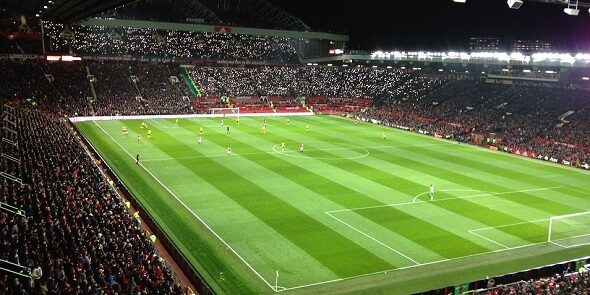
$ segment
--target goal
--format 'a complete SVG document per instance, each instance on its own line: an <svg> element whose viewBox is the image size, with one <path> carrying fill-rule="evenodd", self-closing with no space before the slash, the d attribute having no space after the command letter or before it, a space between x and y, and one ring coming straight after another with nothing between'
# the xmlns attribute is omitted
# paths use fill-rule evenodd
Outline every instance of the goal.
<svg viewBox="0 0 590 295"><path fill-rule="evenodd" d="M230 115L234 116L239 115L239 108L210 108L209 110L211 114L218 115Z"/></svg>
<svg viewBox="0 0 590 295"><path fill-rule="evenodd" d="M590 211L588 212L583 212L557 216L550 217L549 221L548 238L548 242L554 243L563 247L572 247L590 244Z"/></svg>

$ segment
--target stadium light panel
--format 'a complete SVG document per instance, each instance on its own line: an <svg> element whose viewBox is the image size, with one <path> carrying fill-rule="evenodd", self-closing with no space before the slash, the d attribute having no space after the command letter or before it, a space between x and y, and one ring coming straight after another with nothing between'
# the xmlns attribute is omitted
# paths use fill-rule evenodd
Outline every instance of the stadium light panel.
<svg viewBox="0 0 590 295"><path fill-rule="evenodd" d="M519 9L523 2L522 0L507 0L507 2L508 6L512 9Z"/></svg>
<svg viewBox="0 0 590 295"><path fill-rule="evenodd" d="M454 2L459 3L466 3L466 0L453 0Z"/></svg>

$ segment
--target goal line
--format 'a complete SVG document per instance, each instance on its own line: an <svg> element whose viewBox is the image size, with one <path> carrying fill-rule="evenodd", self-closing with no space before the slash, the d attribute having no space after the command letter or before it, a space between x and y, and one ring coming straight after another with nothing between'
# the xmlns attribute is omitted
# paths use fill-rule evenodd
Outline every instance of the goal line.
<svg viewBox="0 0 590 295"><path fill-rule="evenodd" d="M554 216L550 217L549 221L548 236L547 241L556 245L567 248L590 244L590 211L582 212L564 215Z"/></svg>
<svg viewBox="0 0 590 295"><path fill-rule="evenodd" d="M240 112L240 109L238 108L210 108L209 111L211 114L218 115L226 115L239 116Z"/></svg>

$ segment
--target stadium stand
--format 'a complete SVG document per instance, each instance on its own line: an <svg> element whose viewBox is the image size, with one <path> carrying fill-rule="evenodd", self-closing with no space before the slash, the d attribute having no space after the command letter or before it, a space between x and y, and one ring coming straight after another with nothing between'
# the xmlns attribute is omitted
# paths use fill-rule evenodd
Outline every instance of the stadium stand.
<svg viewBox="0 0 590 295"><path fill-rule="evenodd" d="M75 25L67 27L63 24L48 22L43 22L50 40L50 51L56 53L68 53L98 55L125 56L172 56L182 58L223 59L291 63L298 63L298 57L293 47L283 38L267 38L258 36L227 34L208 34L201 32L173 31L164 31L155 29L137 28L125 28ZM70 38L62 33L66 31L77 37Z"/></svg>
<svg viewBox="0 0 590 295"><path fill-rule="evenodd" d="M7 173L19 178L19 182L3 177L1 203L16 208L16 212L1 212L2 227L0 258L5 265L13 266L11 271L4 272L4 276L0 281L1 294L78 294L145 293L184 294L185 290L173 280L170 270L156 253L153 243L143 230L135 217L130 214L123 201L114 191L113 186L99 170L63 119L34 108L24 102L3 106L3 111L9 112L14 119L13 130L19 135L15 144L1 149L10 152L19 162L18 169L10 169Z"/></svg>
<svg viewBox="0 0 590 295"><path fill-rule="evenodd" d="M584 90L518 85L489 84L465 81L453 81L426 97L410 100L399 100L395 103L388 103L379 108L368 110L359 115L367 120L377 120L386 125L447 138L453 138L462 142L472 140L475 133L484 135L490 142L484 142L509 152L526 151L537 156L553 158L568 162L577 167L583 167L589 160L587 137L580 135L588 128L587 107L590 103ZM570 120L565 120L559 116L570 111L577 115Z"/></svg>
<svg viewBox="0 0 590 295"><path fill-rule="evenodd" d="M66 29L63 25L46 22L51 52L117 56L170 56L184 58L282 62L290 66L227 67L195 65L187 72L198 88L199 94L192 93L177 63L144 61L90 59L68 64L47 62L35 59L0 59L0 67L4 71L0 86L4 112L2 152L2 193L0 200L6 209L1 212L2 228L0 257L3 268L12 269L0 279L0 289L3 294L81 294L138 293L185 294L187 286L181 286L162 259L140 225L64 121L68 116L208 113L211 108L239 107L240 113L291 112L309 112L342 115L424 134L475 144L475 134L483 135L482 145L495 147L506 152L527 152L543 159L555 159L561 163L583 168L590 164L590 100L587 91L568 87L513 85L475 81L457 81L436 77L424 77L397 69L306 67L298 64L299 55L286 40L239 35L90 26L74 26L70 28L77 36L74 41L61 34ZM476 294L588 294L590 287L588 271L574 271L483 288ZM34 38L13 38L6 35L0 36L0 52L6 54L41 53L40 42ZM19 30L9 20L1 24L6 31Z"/></svg>

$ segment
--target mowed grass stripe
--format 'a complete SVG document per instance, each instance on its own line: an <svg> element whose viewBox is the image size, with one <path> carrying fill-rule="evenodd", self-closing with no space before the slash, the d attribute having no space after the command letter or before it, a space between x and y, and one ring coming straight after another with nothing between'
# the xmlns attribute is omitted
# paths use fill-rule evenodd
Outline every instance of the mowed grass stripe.
<svg viewBox="0 0 590 295"><path fill-rule="evenodd" d="M336 186L331 181L342 181L347 179L346 177L339 179L325 179L328 185L323 185L324 178L315 173L309 172L309 170L317 171L326 165L316 165L313 159L295 160L286 156L285 160L289 160L291 164L282 161L283 155L276 153L267 154L262 152L240 156L252 162L246 165L238 165L235 171L247 178L253 178L255 182L257 175L266 175L265 180L257 182L259 186L271 192L278 190L275 195L291 203L296 207L300 208L318 220L333 226L333 220L328 218L324 213L327 208L332 209L339 207L338 203L342 203L348 206L362 205L372 201L368 200L366 196L359 192L342 191ZM353 240L361 246L366 248L395 265L408 266L408 260L382 248L375 249L375 244L361 236L351 232L349 228L344 228L343 234ZM243 139L256 146L267 146L273 143L266 141L267 137L256 135L255 139L251 137ZM334 173L325 173L320 175L341 175L347 171L331 171ZM366 184L372 187L372 182L365 180ZM399 240L400 243L412 243L409 240L405 241ZM282 181L275 176L279 175L286 180ZM346 203L343 199L350 200L355 203ZM304 197L292 195L301 193ZM303 167L290 165L300 165L304 163ZM285 191L285 186L290 190ZM295 174L295 178L289 176ZM355 181L361 179L356 177Z"/></svg>
<svg viewBox="0 0 590 295"><path fill-rule="evenodd" d="M580 183L583 187L583 184L590 184L589 171L575 168L570 166L558 165L554 163L507 153L483 149L479 147L468 145L460 145L457 150L447 146L444 148L449 148L449 152L459 152L465 154L469 154L473 160L496 167L508 170L515 170L523 173L525 177L546 180L550 180L555 182L562 186L565 186ZM578 187L576 184L572 186Z"/></svg>
<svg viewBox="0 0 590 295"><path fill-rule="evenodd" d="M489 251L490 249L473 242L471 239L457 235L440 227L433 223L426 222L418 217L409 214L395 207L387 206L374 208L369 210L358 210L357 213L372 221L393 231L400 235L405 237L425 247L443 257L449 258L453 258L482 253Z"/></svg>
<svg viewBox="0 0 590 295"><path fill-rule="evenodd" d="M264 164L263 166L285 176L293 174L298 176L303 175L308 176L304 178L293 179L298 183L301 183L301 186L312 185L309 189L330 199L337 203L349 208L371 203L366 200L364 196L359 190L373 189L373 187L378 185L370 180L352 175L344 177L343 173L347 174L355 171L357 167L345 167L334 169L330 169L330 160L323 161L327 165L315 165L318 160L310 159L305 159L291 162L305 162L306 169L301 170L292 167L283 163L272 167L266 164L278 163L275 161L269 161L269 156L281 157L285 157L279 154L269 155L262 153L246 154L243 157L250 159L253 163ZM317 173L310 173L309 170L318 171L322 171L321 175L329 175L340 176L340 179L333 179L330 181L341 182L364 182L364 186L353 186L350 191L343 191L332 183L328 182L326 186L318 183L324 183L323 177L319 177ZM248 138L248 142L257 146L265 146L273 144L265 140L270 137L264 136L256 136L254 139ZM416 245L411 240L405 239L402 236L397 242L401 245L406 244ZM383 170L374 170L374 175L382 177ZM347 203L342 199L350 199L360 204ZM356 164L354 162L345 160L340 162ZM322 156L327 156L332 153L323 152ZM387 196L396 194L384 194ZM402 262L407 265L408 261Z"/></svg>
<svg viewBox="0 0 590 295"><path fill-rule="evenodd" d="M332 132L335 131L342 131L354 135L352 144L368 145L369 142L380 144L384 142L392 143L395 145L417 145L422 144L445 145L455 145L451 142L446 140L436 140L433 138L402 130L366 122L361 122L355 127L352 120L338 117L328 116L320 115L322 116L315 116L319 121L317 132L322 134L331 136L335 135L340 136L341 132ZM386 132L386 138L384 141L382 137L383 132ZM328 129L323 128L328 125L336 127ZM327 121L331 124L326 124Z"/></svg>
<svg viewBox="0 0 590 295"><path fill-rule="evenodd" d="M304 158L294 158L277 153L267 153L257 147L270 147L276 142L268 141L269 137L263 136L257 136L245 138L235 138L243 144L251 143L250 150L259 150L259 153L246 154L241 156L248 159L253 163L263 166L269 170L279 174L304 187L315 193L328 197L341 196L333 201L339 204L346 208L352 208L360 206L373 205L380 205L383 204L366 195L339 184L344 179L333 179L343 172L347 172L349 170L337 171L331 171L333 174L325 173L320 174L315 171L323 171L326 167L322 161L315 160L313 157L306 158L308 151L304 152L303 155L297 154ZM335 157L335 155L323 150L316 150L315 153L318 157ZM369 181L366 185L371 185L375 183ZM317 144L328 145L318 141ZM268 157L273 157L271 162Z"/></svg>
<svg viewBox="0 0 590 295"><path fill-rule="evenodd" d="M319 116L314 116L308 119L310 123L310 134L314 133L325 136L342 135L351 135L351 138L354 138L362 140L382 140L382 132L385 131L390 135L394 133L389 134L390 129L379 125L375 125L364 122L360 122L357 126L354 125L353 120L339 118L323 115L317 115Z"/></svg>
<svg viewBox="0 0 590 295"><path fill-rule="evenodd" d="M581 212L590 211L590 193L582 191L581 190L569 187L563 187L555 193L550 196L551 197L561 200L566 203L573 203L578 204L579 208L577 212Z"/></svg>
<svg viewBox="0 0 590 295"><path fill-rule="evenodd" d="M351 161L342 161L337 163L346 163L344 164L344 169L342 170L349 171L355 171L360 169L353 169L356 167L347 167L355 164L357 164ZM245 157L249 158L256 162L260 162L267 156L263 155L246 155ZM446 232L446 236L451 239L459 240L464 239L457 235L456 235L448 231L445 231ZM475 251L477 252L470 252L465 255L470 255L474 253L481 253L481 251L489 251L489 249L474 244L475 246L476 247L480 247ZM376 175L378 175L382 173L382 171L375 171L374 168L372 172ZM448 251L444 251L440 252L437 253L444 255L448 255ZM319 153L323 156L328 156L329 152L325 152L323 153ZM287 172L293 169L290 167L285 167ZM325 160L326 164L330 165L329 161ZM316 179L315 181L317 182L317 176L312 177ZM303 182L307 183L311 183L306 180ZM352 195L356 197L354 193L349 194ZM411 240L411 237L405 237L407 238ZM364 176L358 175L362 178ZM440 229L440 231L444 231L443 229ZM418 224L418 226L422 225L423 224ZM468 242L466 245L470 243L472 242ZM434 249L435 252L438 249ZM368 211L364 211L362 212L366 212ZM357 166L359 166L358 163ZM262 159L260 158L263 157ZM311 178L310 181L312 180ZM369 216L370 218L370 213ZM456 237L451 237L454 236ZM462 255L461 253L460 256Z"/></svg>
<svg viewBox="0 0 590 295"><path fill-rule="evenodd" d="M342 277L358 275L358 268L371 272L392 268L393 266L366 250L353 243L348 239L338 234L329 228L275 196L269 193L256 184L246 179L233 171L228 158L200 158L194 161L200 163L190 168L185 161L179 161L179 163L190 169L201 178L206 180L218 190L222 192L264 222L323 264L334 273ZM181 146L181 143L171 137L166 139L166 142ZM215 169L199 169L198 166L215 167ZM364 259L357 259L350 261L347 257L361 257ZM333 249L340 249L335 253ZM218 139L212 137L212 141Z"/></svg>
<svg viewBox="0 0 590 295"><path fill-rule="evenodd" d="M456 156L456 148L453 153L448 147L446 148L437 148L436 150L426 147L412 147L411 152L416 154L427 155L432 159L437 159L443 162L460 165L457 170L464 171L468 171L465 169L475 169L484 176L484 178L489 179L488 176L493 177L498 177L503 184L507 185L509 181L514 181L518 184L513 187L514 189L527 187L526 184L532 185L529 187L553 187L560 186L560 183L545 179L534 178L529 174L520 172L518 165L511 163L510 167L507 166L502 168L487 162L475 161L468 157L460 157ZM409 151L408 147L402 147L402 149Z"/></svg>
<svg viewBox="0 0 590 295"><path fill-rule="evenodd" d="M203 154L198 154L198 157L191 160L203 158L209 155L213 155L213 160L220 162L226 161L227 157L223 157L227 141L234 147L237 155L242 155L238 157L247 160L251 159L256 162L261 161L266 164L276 161L271 157L280 157L275 154L269 153L266 145L262 146L257 143L250 140L251 138L260 139L265 139L278 144L285 134L285 130L289 131L296 137L306 137L306 140L312 141L316 138L308 137L305 133L305 124L303 124L299 131L295 132L291 129L275 128L270 125L269 131L273 129L273 132L268 132L264 137L260 137L260 132L262 124L262 119L258 122L252 119L255 125L261 125L254 128L241 128L232 126L232 134L248 136L252 137L248 139L243 140L249 144L244 144L239 141L235 141L230 137L224 136L225 130L220 127L217 119L210 121L211 125L216 127L215 133L208 134L206 128L206 135L205 140L213 139L208 135L215 135L221 144L219 145L212 141L210 145L215 145L216 147L207 146L207 148L199 147ZM374 145L382 145L380 136L382 127L361 123L358 127L374 128L378 132L372 131L362 131L357 133L353 131L363 130L360 128L349 130L353 125L352 121L344 127L326 123L318 125L320 129L314 127L315 123L310 123L311 132L316 131L319 136L325 132L328 136L326 140L319 141L315 146L320 149L324 149L322 153L334 156L341 156L349 153L337 151L344 151L349 143L363 146L370 146L375 147L371 152L371 157L366 157L358 160L354 160L355 164L350 169L357 170L363 168L357 165L362 165L371 166L372 162L379 163L379 159L383 159L383 157L391 158L389 153L394 152L397 147L389 148L381 148ZM390 167L396 166L401 167L401 171L389 172L387 173L396 174L405 179L409 186L412 182L419 185L414 188L407 187L406 190L421 189L426 190L429 183L429 179L434 179L438 189L449 187L454 184L457 188L465 188L464 182L459 179L455 179L453 174L449 180L444 173L441 175L433 175L423 169L415 170L412 162L399 162L395 159L389 162L384 164ZM449 210L443 206L432 206L436 203L444 203L446 202L435 202L422 204L430 210L424 211L408 212L413 216L423 220L428 223L440 226L447 230L452 231L455 227L450 223L446 224L436 223L436 215L443 213L444 219L449 219L461 223L469 222L471 217L453 218L459 216L455 211ZM332 159L325 159L320 161L311 159L281 159L306 170L310 169L317 174L325 174L317 171L342 171L347 166L340 163L350 160ZM414 135L409 133L405 133L394 137L394 145L399 147L417 142L427 144L425 145L433 144L433 148L436 149L435 145L441 145L445 142L435 140L425 136ZM478 149L461 146L462 150L472 151L479 156L487 154L498 159L499 163L503 163L501 158L505 155L499 153L496 154L484 151L478 152L474 152ZM302 118L302 122L315 122L315 120L321 123L323 119L336 120L343 121L345 125L349 123L339 118L330 118L315 116L310 118ZM382 196L376 197L371 193L367 193L362 186L359 190L379 202L387 202L389 196ZM495 233L497 230L495 228L488 230L484 229L477 232L485 237L496 238ZM192 149L195 148L196 142L196 134L198 134L198 128L194 128L188 133L194 135L194 139L186 144ZM374 182L379 188L379 190L386 191L391 187L395 187L395 185L387 187L384 185L388 176L384 176L382 182ZM196 154L189 149L179 147L183 151L178 151L178 155L185 157L189 157ZM501 181L499 186L507 186L512 188L520 182L514 180ZM498 200L498 204L505 201L507 205L513 203L505 198L500 198L493 197L484 199L490 202L494 199ZM550 192L540 192L530 193L544 198L550 198ZM547 175L548 179L560 179L559 183L568 182L563 180L561 176L557 176ZM453 144L448 144L443 146L448 149L450 154L455 149ZM351 216L358 216L358 219L362 218L366 220L366 225L374 222L355 213ZM234 169L234 172L241 171L251 171L246 167L240 165L240 169ZM256 182L255 175L247 175L251 182ZM281 122L285 118L276 118L277 122L280 122L286 126L286 122ZM353 175L358 174L358 172L347 171L348 175ZM182 136L174 135L181 141L186 142ZM360 178L369 180L368 175L361 177L353 177L356 179ZM269 125L273 124L274 117L268 119ZM279 164L271 164L279 169L283 165ZM437 194L437 197L445 198L445 194ZM322 201L325 205L331 203L326 199ZM466 173L470 173L477 174L476 170L471 170ZM527 208L526 204L520 204L520 208ZM406 164L410 165L411 169L403 168ZM151 152L148 147L146 153L147 157ZM441 163L444 163L444 159L435 159ZM261 186L261 190L269 190L265 186ZM346 133L346 136L341 136L337 133ZM477 203L476 198L468 200ZM516 208L519 204L514 202L513 207ZM571 188L577 188L572 182ZM277 197L276 193L271 193L270 195ZM543 212L535 212L535 215L539 215ZM387 130L389 139L391 131ZM520 225L509 225L509 228L513 226L517 227ZM370 174L364 171L359 174ZM526 189L531 185L524 184ZM235 121L228 119L226 123ZM333 149L338 146L343 149ZM461 228L469 226L462 224ZM315 147L310 143L309 148ZM167 162L161 162L162 163L173 163L173 161ZM490 174L484 171L485 176ZM488 181L488 177L484 176L485 180ZM343 186L351 188L348 184ZM176 129L172 128L167 128L159 126L166 129ZM460 153L460 148L455 150ZM318 166L312 167L311 163ZM525 161L533 164L533 161ZM314 218L314 212L310 215ZM405 140L408 138L412 138L412 140ZM166 122L161 125L168 125ZM294 119L290 124L294 124ZM180 125L184 125L183 120ZM251 155L246 155L249 153L254 153ZM135 136L132 132L131 137ZM188 123L193 120L187 120ZM152 123L150 127L155 126ZM231 168L236 166L227 166ZM498 168L507 168L503 166ZM302 212L310 213L304 210ZM507 212L513 212L511 209ZM559 195L564 196L561 192ZM516 215L517 218L522 216ZM391 232L394 237L395 233ZM350 154L354 154L353 150ZM451 171L448 167L444 167ZM331 179L333 175L329 175ZM344 181L340 180L340 184ZM483 190L485 188L477 188ZM241 122L246 122L246 119ZM297 139L292 142L297 142ZM351 187L354 191L354 186ZM509 192L509 189L504 190ZM474 225L477 222L473 221ZM449 197L453 195L450 193ZM341 205L336 204L337 207ZM379 140L375 139L376 136ZM515 157L509 157L516 159ZM433 173L439 173L437 171ZM164 132L170 131L166 130ZM232 159L232 161L237 159ZM567 194L569 196L574 196Z"/></svg>
<svg viewBox="0 0 590 295"><path fill-rule="evenodd" d="M512 191L515 189L473 177L480 174L474 173L469 173L463 172L470 169L477 169L477 167L463 166L461 162L457 163L446 162L429 156L436 153L435 149L429 152L420 154L409 151L402 153L391 153L390 156L400 161L404 161L406 165L413 167L411 168L426 173L430 173L436 175L444 175L446 180L455 182L462 186L477 190L492 192L503 192ZM530 193L523 192L516 195L499 195L499 197L507 199L548 213L557 215L561 212L571 212L575 207L567 205L558 202L540 198ZM443 167L451 167L456 165L459 166L455 169L440 168ZM410 159L420 158L421 162Z"/></svg>
<svg viewBox="0 0 590 295"><path fill-rule="evenodd" d="M239 229L243 224L234 224L232 229L228 229L228 226L213 226L226 217L220 217L215 221L208 224L216 230L223 230L225 240L231 244L243 257L250 258L248 262L261 274L268 274L267 278L270 282L275 270L281 269L286 276L282 283L296 285L302 282L315 283L317 279L332 280L336 275L328 270L321 264L314 259L306 252L288 242L288 245L283 242L283 236L270 227L262 226L253 227L254 222L248 223L249 228ZM143 164L155 173L162 182L167 184L178 182L179 177L187 183L173 188L178 197L189 196L189 199L181 198L188 205L192 204L203 205L200 201L201 197L194 195L195 188L203 194L219 193L207 183L208 191L203 191L202 181L196 182L198 178L191 170L189 175L180 173L196 168L203 169L197 158L184 158L182 163L185 167L181 168L171 163L175 160L150 162ZM169 139L172 137L186 139L183 134L190 131L178 128L177 132L159 133L157 127L150 127L155 135L160 134L158 140L145 141L139 144L135 141L125 142L133 146L140 144L147 149L154 149L159 145L162 149L160 156L152 152L152 156L159 158L166 156L162 151L172 151L164 146L171 144L175 147L175 154L184 153L194 154L195 150L186 149ZM255 217L242 208L238 210L232 207L227 209L227 214L233 214L230 218L235 219L237 214L248 215L245 219ZM184 192L182 187L192 183L192 187L187 192L185 187ZM284 269L286 264L296 269ZM169 168L176 169L168 175ZM224 210L226 208L218 208L214 211ZM252 239L260 238L253 244ZM200 211L197 206L193 211ZM203 216L211 217L211 213ZM205 147L202 144L199 148ZM178 131L182 133L180 137ZM194 147L197 143L192 143ZM228 202L227 206L232 206Z"/></svg>
<svg viewBox="0 0 590 295"><path fill-rule="evenodd" d="M387 162L372 159L370 155L363 158L349 160L333 152L335 150L346 149L340 145L333 145L318 142L316 146L323 145L321 146L327 148L316 151L313 155L318 157L309 156L308 150L302 154L297 154L304 158L296 159L282 153L277 153L273 156L280 157L289 162L309 170L313 168L314 173L331 178L331 181L347 187L353 191L342 191L337 188L333 191L328 190L326 193L330 195L353 195L365 192L370 192L370 198L377 198L383 202L379 203L372 203L358 198L358 204L354 203L339 203L346 208L353 208L361 206L376 205L392 202L393 199L407 193L406 199L410 200L415 194L427 190L427 186L402 179L395 175L387 171L393 171L400 166L383 167ZM274 142L267 142L268 137L262 136L252 139L248 138L248 142L259 146L272 145ZM276 171L285 174L299 174L304 173L297 170L293 170L290 166L283 166L281 163L280 167L282 171ZM394 190L400 187L407 187L411 188L412 192L400 191ZM268 155L262 155L262 158L255 161L268 162ZM394 180L397 178L404 184L400 185L387 180ZM314 179L318 176L313 176L305 183L314 183ZM256 157L256 155L246 155L245 157L251 158ZM316 162L323 162L322 166ZM341 138L345 139L348 137L344 136ZM326 189L331 189L329 185ZM338 177L331 177L333 175Z"/></svg>
<svg viewBox="0 0 590 295"><path fill-rule="evenodd" d="M308 188L308 190L334 201L337 204L350 208L368 204L378 205L383 203L377 203L364 195L358 191L348 190L333 183L333 181L342 181L340 180L333 180L327 179L315 173L310 172L309 170L324 169L328 165L315 165L316 161L312 159L305 159L306 169L289 165L282 162L272 161L268 161L271 156L280 157L280 154L276 154L270 155L262 153L254 153L241 156L252 161L253 165L259 164L276 173L279 173L285 177L289 178L300 186ZM273 144L265 140L269 137L258 135L254 138L241 139L257 146L265 146ZM337 169L331 173L324 173L321 175L333 175L338 176L348 170L336 171ZM369 181L366 184L370 187L374 185ZM348 203L347 200L353 201L355 203ZM297 178L289 177L294 174ZM356 181L362 178L355 178ZM361 189L364 187L355 187ZM326 185L321 184L326 183Z"/></svg>
<svg viewBox="0 0 590 295"><path fill-rule="evenodd" d="M487 164L483 165L480 163L451 155L442 155L436 151L425 147L416 147L407 153L415 153L415 155L428 155L423 157L426 162L449 168L453 168L453 171L460 171L464 175L480 175L482 179L487 179L502 184L506 191L515 190L521 190L524 188L532 188L559 187L560 183L550 181L536 178L532 178L528 175L514 171L517 167L510 169L499 169ZM517 195L502 195L514 201L518 200L521 204L525 204L530 208L532 204L539 205L535 208L546 211L552 215L566 214L577 211L577 207L566 205L552 197L543 198L544 192L523 192ZM516 197L521 195L521 199Z"/></svg>
<svg viewBox="0 0 590 295"><path fill-rule="evenodd" d="M465 151L473 155L474 160L479 159L483 163L487 163L487 165L500 168L502 173L505 171L518 171L523 175L516 180L528 179L537 181L545 186L560 186L564 189L569 188L586 187L590 185L590 175L588 171L528 158L502 153L493 153L469 146L464 146L461 152ZM577 196L578 200L571 200L574 202L586 201L590 200L590 194L585 193L568 195L573 196ZM568 203L553 195L552 199L560 200L561 203Z"/></svg>
<svg viewBox="0 0 590 295"><path fill-rule="evenodd" d="M142 205L156 221L181 251L186 252L185 256L191 265L200 272L203 277L209 281L209 285L216 290L220 290L214 277L209 274L226 271L226 278L234 280L233 284L226 290L230 292L254 292L251 283L243 280L241 275L221 265L218 260L222 255L214 248L199 234L197 226L181 226L181 224L194 224L194 217L184 213L184 208L177 202L161 187L152 185L151 176L138 166L133 164L133 158L124 151L101 129L97 128L94 121L89 121L76 124L83 133L109 164ZM117 135L128 138L121 134L121 126L131 126L130 121L125 121L123 125L118 121L97 121L101 126L114 137ZM130 131L131 140L137 140Z"/></svg>
<svg viewBox="0 0 590 295"><path fill-rule="evenodd" d="M497 229L511 235L517 239L522 239L532 243L536 243L543 242L546 238L547 228L538 224L530 223L526 223L530 220L519 218L512 214L516 214L519 212L502 211L500 209L490 209L490 207L476 203L478 200L454 199L448 199L443 202L436 202L437 206L446 210L454 213L463 217L471 219L491 227L500 227ZM518 223L522 226L504 227L504 225ZM523 206L522 210L525 211L527 208ZM518 215L525 218L529 216Z"/></svg>
<svg viewBox="0 0 590 295"><path fill-rule="evenodd" d="M578 183L582 185L586 183L590 185L590 178L588 178L585 171L566 169L562 166L550 165L546 165L541 162L536 162L520 157L512 157L506 154L493 154L483 150L474 148L472 146L456 145L442 145L444 146L430 147L399 147L410 152L417 152L421 155L427 155L432 158L436 158L449 167L456 164L461 165L456 167L456 171L470 172L468 174L478 174L482 171L482 178L496 181L515 190L523 189L527 187L524 183L530 184L530 187L554 187L567 186L573 183ZM547 175L559 175L559 173L566 175L560 175L561 181L556 181L552 178L548 179L537 176L541 173L547 173ZM567 214L572 207L549 206L553 208L562 210L551 213L558 213ZM474 157L457 157L458 150L463 151L471 152ZM533 193L539 197L548 194L542 191ZM555 196L547 196L546 199L551 200L555 200ZM582 197L578 201L586 199ZM565 202L558 202L559 205ZM552 173L544 172L548 170ZM475 168L477 171L470 170ZM522 167L528 168L523 170Z"/></svg>

